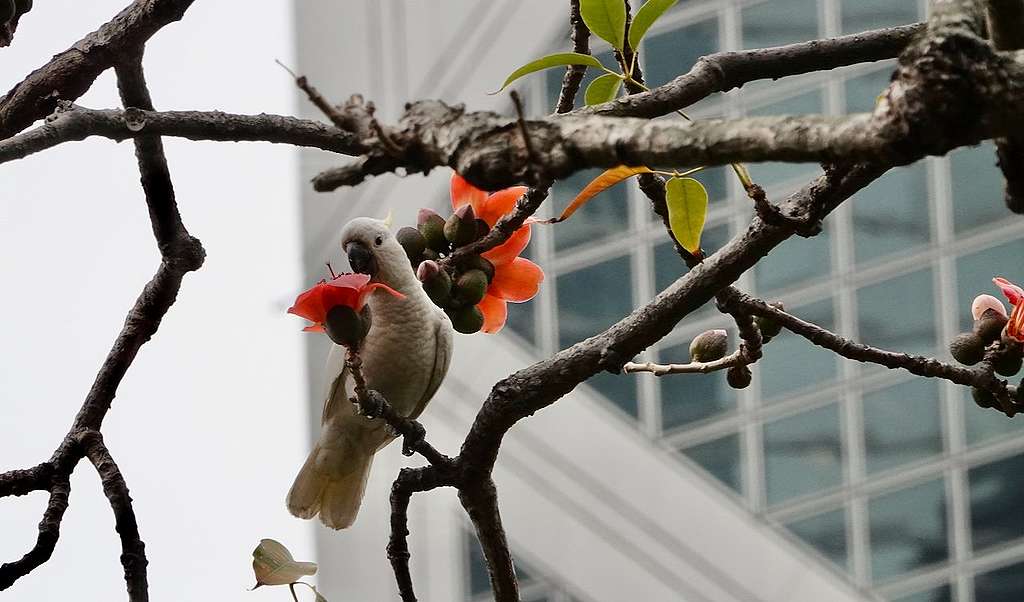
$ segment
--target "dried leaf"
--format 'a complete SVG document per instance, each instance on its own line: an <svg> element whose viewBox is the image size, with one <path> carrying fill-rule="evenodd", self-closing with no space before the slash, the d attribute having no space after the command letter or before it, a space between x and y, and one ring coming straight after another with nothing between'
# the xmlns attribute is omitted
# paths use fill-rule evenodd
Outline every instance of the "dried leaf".
<svg viewBox="0 0 1024 602"><path fill-rule="evenodd" d="M256 588L262 585L284 585L296 582L302 577L315 574L318 568L315 563L295 561L289 550L282 544L272 539L262 539L257 547L253 552L253 568L257 582Z"/></svg>
<svg viewBox="0 0 1024 602"><path fill-rule="evenodd" d="M577 210L595 196L606 189L620 182L633 176L645 173L652 173L651 169L642 166L638 167L619 166L605 171L589 183L574 199L558 218L551 219L546 223L556 223L566 220Z"/></svg>
<svg viewBox="0 0 1024 602"><path fill-rule="evenodd" d="M685 178L673 177L666 183L666 201L668 206L670 227L674 236L681 246L692 254L697 254L700 248L700 240L705 221L708 202L708 194L700 182L692 178Z"/></svg>

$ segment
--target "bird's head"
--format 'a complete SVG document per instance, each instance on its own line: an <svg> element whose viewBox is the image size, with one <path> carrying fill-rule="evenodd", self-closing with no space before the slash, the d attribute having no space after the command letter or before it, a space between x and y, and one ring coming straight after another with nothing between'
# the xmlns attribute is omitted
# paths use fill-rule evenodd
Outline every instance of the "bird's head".
<svg viewBox="0 0 1024 602"><path fill-rule="evenodd" d="M380 220L364 217L351 220L343 229L341 235L341 246L347 255L352 271L370 276L372 281L384 284L406 294L411 286L419 286L406 253L390 230L388 220Z"/></svg>

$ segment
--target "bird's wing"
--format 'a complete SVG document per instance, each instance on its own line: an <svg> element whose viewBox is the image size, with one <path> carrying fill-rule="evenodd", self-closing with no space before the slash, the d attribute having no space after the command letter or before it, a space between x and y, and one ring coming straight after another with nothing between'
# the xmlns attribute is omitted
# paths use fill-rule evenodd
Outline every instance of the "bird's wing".
<svg viewBox="0 0 1024 602"><path fill-rule="evenodd" d="M347 389L348 372L345 362L346 351L342 346L332 345L325 370L326 377L325 398L322 414L321 424L325 424L329 417L333 416L339 402L349 403Z"/></svg>
<svg viewBox="0 0 1024 602"><path fill-rule="evenodd" d="M449 368L453 347L453 330L449 318L442 312L438 311L439 318L435 332L435 349L433 371L423 396L416 405L409 418L417 418L440 386Z"/></svg>

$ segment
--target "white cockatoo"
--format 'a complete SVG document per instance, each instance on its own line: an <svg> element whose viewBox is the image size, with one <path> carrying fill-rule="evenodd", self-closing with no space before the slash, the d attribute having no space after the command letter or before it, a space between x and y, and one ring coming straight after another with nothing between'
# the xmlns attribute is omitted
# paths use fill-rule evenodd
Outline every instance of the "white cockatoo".
<svg viewBox="0 0 1024 602"><path fill-rule="evenodd" d="M367 301L373 322L359 350L367 387L380 392L398 414L414 418L421 413L445 377L452 353L452 327L447 315L428 298L415 274L405 251L390 231L388 222L367 218L356 218L342 229L341 241L353 271L371 276L371 281L384 284L404 295L400 298L380 290L372 292ZM382 419L369 419L358 414L351 400L353 383L345 367L346 348L332 344L327 364L325 398L320 436L288 493L287 504L292 515L306 519L319 515L324 525L336 529L346 528L354 522L363 496L374 454L396 437Z"/></svg>

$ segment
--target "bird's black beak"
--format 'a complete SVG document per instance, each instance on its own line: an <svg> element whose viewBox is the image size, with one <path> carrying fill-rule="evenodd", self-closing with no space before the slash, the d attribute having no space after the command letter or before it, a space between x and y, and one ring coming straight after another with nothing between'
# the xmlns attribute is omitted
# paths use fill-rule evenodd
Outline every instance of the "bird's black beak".
<svg viewBox="0 0 1024 602"><path fill-rule="evenodd" d="M372 277L375 276L378 270L378 264L376 259L368 247L362 243L357 241L352 241L345 245L344 249L348 257L351 268L354 272L368 275Z"/></svg>

